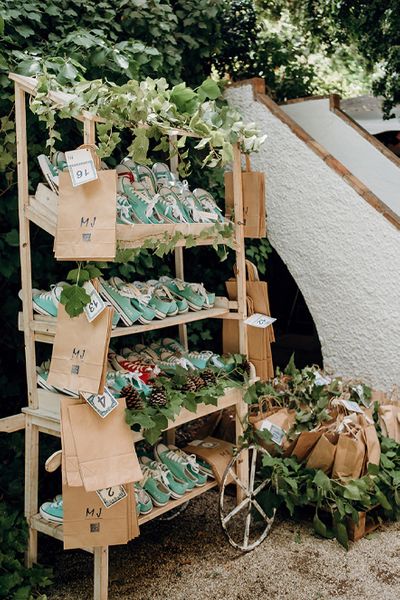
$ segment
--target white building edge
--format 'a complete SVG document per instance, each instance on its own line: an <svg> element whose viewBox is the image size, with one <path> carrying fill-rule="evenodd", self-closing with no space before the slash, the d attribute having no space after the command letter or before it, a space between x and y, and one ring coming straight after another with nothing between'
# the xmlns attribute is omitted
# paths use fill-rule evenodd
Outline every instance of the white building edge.
<svg viewBox="0 0 400 600"><path fill-rule="evenodd" d="M400 160L342 111L338 97L306 99L279 106L264 94L264 81L256 78L231 87L227 92L228 102L240 109L247 121L254 121L268 137L260 152L252 157L253 169L266 172L266 194L268 238L289 269L304 297L316 325L322 349L324 367L338 375L361 379L378 389L390 390L400 382ZM354 102L347 112L354 115ZM392 120L389 128L397 129Z"/></svg>

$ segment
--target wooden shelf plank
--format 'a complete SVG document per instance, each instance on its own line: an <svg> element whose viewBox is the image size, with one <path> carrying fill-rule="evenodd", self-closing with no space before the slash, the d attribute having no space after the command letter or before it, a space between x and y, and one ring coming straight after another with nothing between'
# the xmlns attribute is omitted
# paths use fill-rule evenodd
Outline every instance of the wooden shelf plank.
<svg viewBox="0 0 400 600"><path fill-rule="evenodd" d="M117 327L111 331L111 338L131 335L149 331L162 329L183 324L211 318L221 318L229 313L227 306L227 299L221 297L219 300L222 306L216 306L210 309L206 309L199 311L189 311L188 313L153 321L147 325L139 324L128 327ZM55 334L57 321L55 317L36 314L30 324L32 331L40 337L37 341L45 341L52 343ZM18 321L20 330L23 331L22 320L22 313L19 313Z"/></svg>
<svg viewBox="0 0 400 600"><path fill-rule="evenodd" d="M167 505L160 507L154 507L152 511L148 514L139 516L138 520L139 526L143 525L148 522L157 518L162 515L195 498L207 492L212 489L217 487L218 483L214 480L211 480L201 487L197 487L187 493L181 498L169 501ZM38 513L31 518L30 522L32 529L61 541L63 541L63 527L62 523L55 523L46 520ZM92 550L87 548L82 549L88 552L92 552Z"/></svg>
<svg viewBox="0 0 400 600"><path fill-rule="evenodd" d="M116 224L116 231L117 241L119 249L130 249L139 248L143 245L144 241L150 238L156 238L164 239L166 232L171 238L178 232L186 236L190 235L196 237L196 246L212 245L215 241L213 237L207 238L198 237L205 231L212 229L213 224L183 223L173 224L169 223L158 225L134 224ZM29 196L29 205L25 207L25 216L32 222L54 237L56 230L57 217L54 212L45 209L41 204L34 196ZM176 242L175 247L186 247L186 241L184 238Z"/></svg>
<svg viewBox="0 0 400 600"><path fill-rule="evenodd" d="M60 436L60 403L65 396L42 389L38 389L38 396L39 408L37 409L26 407L22 409L23 413L30 416L33 424L39 427L41 431L57 436ZM197 404L196 414L184 408L183 408L177 417L174 421L169 421L168 426L164 431L178 427L193 420L209 415L226 408L237 405L243 395L242 388L229 388L224 395L218 401L216 406L209 404ZM136 443L144 439L140 432L132 432L133 436L133 442Z"/></svg>

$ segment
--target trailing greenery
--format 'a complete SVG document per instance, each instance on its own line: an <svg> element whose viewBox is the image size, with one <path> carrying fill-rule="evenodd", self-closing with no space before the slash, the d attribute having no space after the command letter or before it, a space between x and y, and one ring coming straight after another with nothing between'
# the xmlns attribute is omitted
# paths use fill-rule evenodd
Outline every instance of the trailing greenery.
<svg viewBox="0 0 400 600"><path fill-rule="evenodd" d="M158 376L156 381L157 385L162 387L167 397L167 404L163 407L155 407L145 403L144 407L138 410L126 409L126 422L136 431L142 431L144 439L151 444L155 444L162 432L168 425L169 420L174 421L181 409L185 408L191 412L196 413L197 405L202 403L217 406L219 398L223 395L228 388L241 387L247 382L246 364L247 360L243 355L235 354L224 360L226 364L232 365L232 369L228 374L224 369L211 368L216 378L215 382L193 392L187 391L183 389L189 376L194 376L182 367L177 366L175 374L171 376ZM201 376L202 370L196 370L193 374Z"/></svg>
<svg viewBox="0 0 400 600"><path fill-rule="evenodd" d="M25 519L17 511L12 509L0 500L0 598L7 600L46 600L46 596L40 592L51 585L51 570L35 565L32 569L28 569L23 566L24 555L27 541L27 528Z"/></svg>

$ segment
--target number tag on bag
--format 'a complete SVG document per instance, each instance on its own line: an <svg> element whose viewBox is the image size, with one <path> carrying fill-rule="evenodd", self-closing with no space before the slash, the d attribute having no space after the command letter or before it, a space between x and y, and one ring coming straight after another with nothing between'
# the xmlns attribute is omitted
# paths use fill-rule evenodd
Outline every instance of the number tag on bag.
<svg viewBox="0 0 400 600"><path fill-rule="evenodd" d="M104 387L104 393L100 395L93 394L82 392L80 392L82 396L91 407L103 418L107 417L119 404L116 398L115 398L107 387Z"/></svg>
<svg viewBox="0 0 400 600"><path fill-rule="evenodd" d="M243 322L246 324L255 327L261 328L265 328L269 326L276 321L276 318L273 318L269 316L258 313L255 313L249 317Z"/></svg>
<svg viewBox="0 0 400 600"><path fill-rule="evenodd" d="M96 491L97 494L106 508L108 508L127 497L127 493L123 485L119 485L108 488L101 489Z"/></svg>
<svg viewBox="0 0 400 600"><path fill-rule="evenodd" d="M67 164L71 178L74 187L96 180L98 177L91 152L87 149L79 149L72 151L67 151L65 154Z"/></svg>
<svg viewBox="0 0 400 600"><path fill-rule="evenodd" d="M89 282L85 282L83 286L85 290L90 297L90 302L84 307L84 311L87 317L89 322L92 322L96 317L100 315L103 310L105 309L106 305L92 283L88 281Z"/></svg>

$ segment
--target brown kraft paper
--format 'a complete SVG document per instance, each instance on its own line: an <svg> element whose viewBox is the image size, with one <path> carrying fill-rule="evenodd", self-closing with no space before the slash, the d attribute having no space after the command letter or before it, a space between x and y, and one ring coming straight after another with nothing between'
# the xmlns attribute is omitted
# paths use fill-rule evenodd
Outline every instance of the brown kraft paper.
<svg viewBox="0 0 400 600"><path fill-rule="evenodd" d="M103 420L88 404L69 406L68 411L78 459L80 473L85 491L93 491L125 483L139 481L143 478L133 442L133 433L125 421L125 399L118 399L119 405Z"/></svg>
<svg viewBox="0 0 400 600"><path fill-rule="evenodd" d="M116 253L116 186L117 180L116 171L112 170L98 171L98 179L73 188L69 171L59 172L59 193L57 227L55 241L55 255L58 260L114 260Z"/></svg>
<svg viewBox="0 0 400 600"><path fill-rule="evenodd" d="M97 394L104 392L104 366L107 356L113 311L112 307L106 307L95 320L89 323L85 313L73 318L69 317L63 305L59 304L56 330L49 373L48 382L52 385L69 389L76 392L81 391Z"/></svg>

